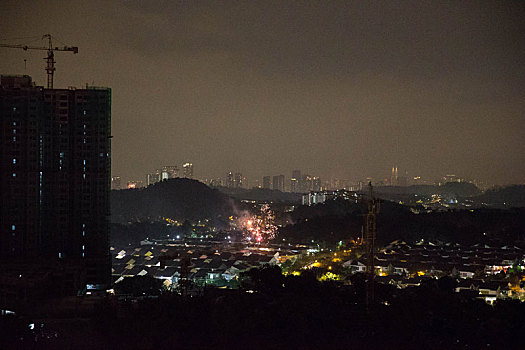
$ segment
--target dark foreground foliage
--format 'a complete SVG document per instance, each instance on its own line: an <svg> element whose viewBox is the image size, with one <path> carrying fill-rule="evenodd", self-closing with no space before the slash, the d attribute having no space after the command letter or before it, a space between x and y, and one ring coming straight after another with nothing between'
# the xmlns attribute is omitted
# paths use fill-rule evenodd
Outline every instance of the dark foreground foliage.
<svg viewBox="0 0 525 350"><path fill-rule="evenodd" d="M186 297L170 294L154 299L122 301L106 299L97 305L90 319L66 319L54 325L59 338L40 342L38 348L64 348L87 349L99 348L150 349L325 349L485 349L520 348L521 342L519 335L525 332L525 304L515 301L500 302L492 307L479 300L461 297L453 291L449 280L432 281L421 287L399 290L385 285L376 285L376 302L367 313L364 301L364 282L357 278L352 286L318 282L313 275L306 273L299 277L285 277L270 268L253 273L251 284L246 287L254 291L205 289L200 296ZM2 329L9 329L11 333L2 333L2 341L17 348L30 348L34 341L17 342L14 336L26 326L19 320L3 318Z"/></svg>

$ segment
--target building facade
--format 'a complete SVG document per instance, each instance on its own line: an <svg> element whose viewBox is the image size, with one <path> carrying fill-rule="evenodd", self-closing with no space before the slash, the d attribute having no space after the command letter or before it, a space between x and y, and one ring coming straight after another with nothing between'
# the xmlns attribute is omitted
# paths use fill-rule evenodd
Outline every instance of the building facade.
<svg viewBox="0 0 525 350"><path fill-rule="evenodd" d="M193 165L191 162L185 162L183 165L183 176L184 178L193 179L194 174Z"/></svg>
<svg viewBox="0 0 525 350"><path fill-rule="evenodd" d="M273 176L273 180L272 185L273 190L278 190L282 192L284 192L284 185L285 179L284 175L275 175L277 176Z"/></svg>
<svg viewBox="0 0 525 350"><path fill-rule="evenodd" d="M262 187L265 189L271 189L271 185L272 185L271 181L271 177L269 176L263 176L262 183L263 183Z"/></svg>
<svg viewBox="0 0 525 350"><path fill-rule="evenodd" d="M65 89L47 89L35 86L29 76L1 76L0 89L0 260L15 266L47 266L51 269L68 268L70 280L65 287L65 294L87 287L102 287L110 283L109 232L109 217L110 213L109 196L111 181L110 167L111 163L110 130L111 114L111 90L107 88Z"/></svg>

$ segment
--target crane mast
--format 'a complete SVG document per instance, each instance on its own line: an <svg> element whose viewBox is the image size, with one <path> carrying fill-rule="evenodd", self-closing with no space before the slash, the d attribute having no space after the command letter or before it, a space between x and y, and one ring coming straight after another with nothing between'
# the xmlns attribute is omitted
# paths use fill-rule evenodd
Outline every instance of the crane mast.
<svg viewBox="0 0 525 350"><path fill-rule="evenodd" d="M44 38L48 37L48 46L47 57L45 58L47 63L46 69L47 75L47 85L48 89L52 89L54 84L54 73L56 69L54 65L56 62L54 59L54 53L53 51L51 35L47 34L42 37Z"/></svg>
<svg viewBox="0 0 525 350"><path fill-rule="evenodd" d="M47 57L44 58L47 64L45 69L47 74L47 88L52 90L54 82L54 73L56 69L55 66L54 51L64 51L73 52L74 54L78 53L78 47L65 46L61 47L53 47L52 40L52 36L49 34L45 34L42 39L48 39L48 45L43 47L36 46L32 46L16 44L0 44L0 47L13 48L17 48L25 50L43 50L47 51Z"/></svg>
<svg viewBox="0 0 525 350"><path fill-rule="evenodd" d="M366 302L367 310L371 307L374 301L374 281L375 275L374 260L376 229L376 215L379 211L379 201L373 197L373 188L371 182L369 182L369 193L368 212L366 216L366 254L367 258L366 275Z"/></svg>

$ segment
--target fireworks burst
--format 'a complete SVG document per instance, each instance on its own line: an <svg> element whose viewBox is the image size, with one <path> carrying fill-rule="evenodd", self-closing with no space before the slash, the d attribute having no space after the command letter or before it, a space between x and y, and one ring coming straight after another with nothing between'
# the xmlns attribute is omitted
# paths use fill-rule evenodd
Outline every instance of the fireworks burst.
<svg viewBox="0 0 525 350"><path fill-rule="evenodd" d="M274 239L277 228L274 224L275 217L273 213L270 209L269 205L266 204L262 206L258 215L248 216L240 219L240 226L243 230L246 239L250 241L259 243L264 241L268 241Z"/></svg>

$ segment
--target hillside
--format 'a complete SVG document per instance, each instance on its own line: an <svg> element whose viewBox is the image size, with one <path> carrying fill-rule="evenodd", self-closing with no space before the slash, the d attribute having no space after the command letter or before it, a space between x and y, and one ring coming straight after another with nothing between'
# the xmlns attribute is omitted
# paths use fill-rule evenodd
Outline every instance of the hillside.
<svg viewBox="0 0 525 350"><path fill-rule="evenodd" d="M435 241L456 242L469 245L482 242L489 244L516 244L525 245L525 209L521 208L509 209L496 209L482 208L474 210L452 210L444 212L434 212L417 214L411 211L409 207L398 204L394 202L383 201L377 219L377 243L381 245L397 239L408 241L415 241L423 239ZM312 240L324 241L332 244L341 240L354 239L361 235L361 229L364 224L366 209L350 202L340 201L332 201L311 207L300 206L294 211L291 218L294 223L279 230L280 238L285 238L290 241L301 242Z"/></svg>
<svg viewBox="0 0 525 350"><path fill-rule="evenodd" d="M485 205L491 207L503 208L516 207L525 207L525 185L514 185L505 187L488 190L482 195L474 198L475 202L481 205Z"/></svg>
<svg viewBox="0 0 525 350"><path fill-rule="evenodd" d="M231 198L217 190L213 189L198 181L182 178L176 178L160 182L142 189L128 189L111 192L111 221L117 223L125 223L139 219L166 217L178 220L196 220L221 216L226 218L233 213L235 205Z"/></svg>

